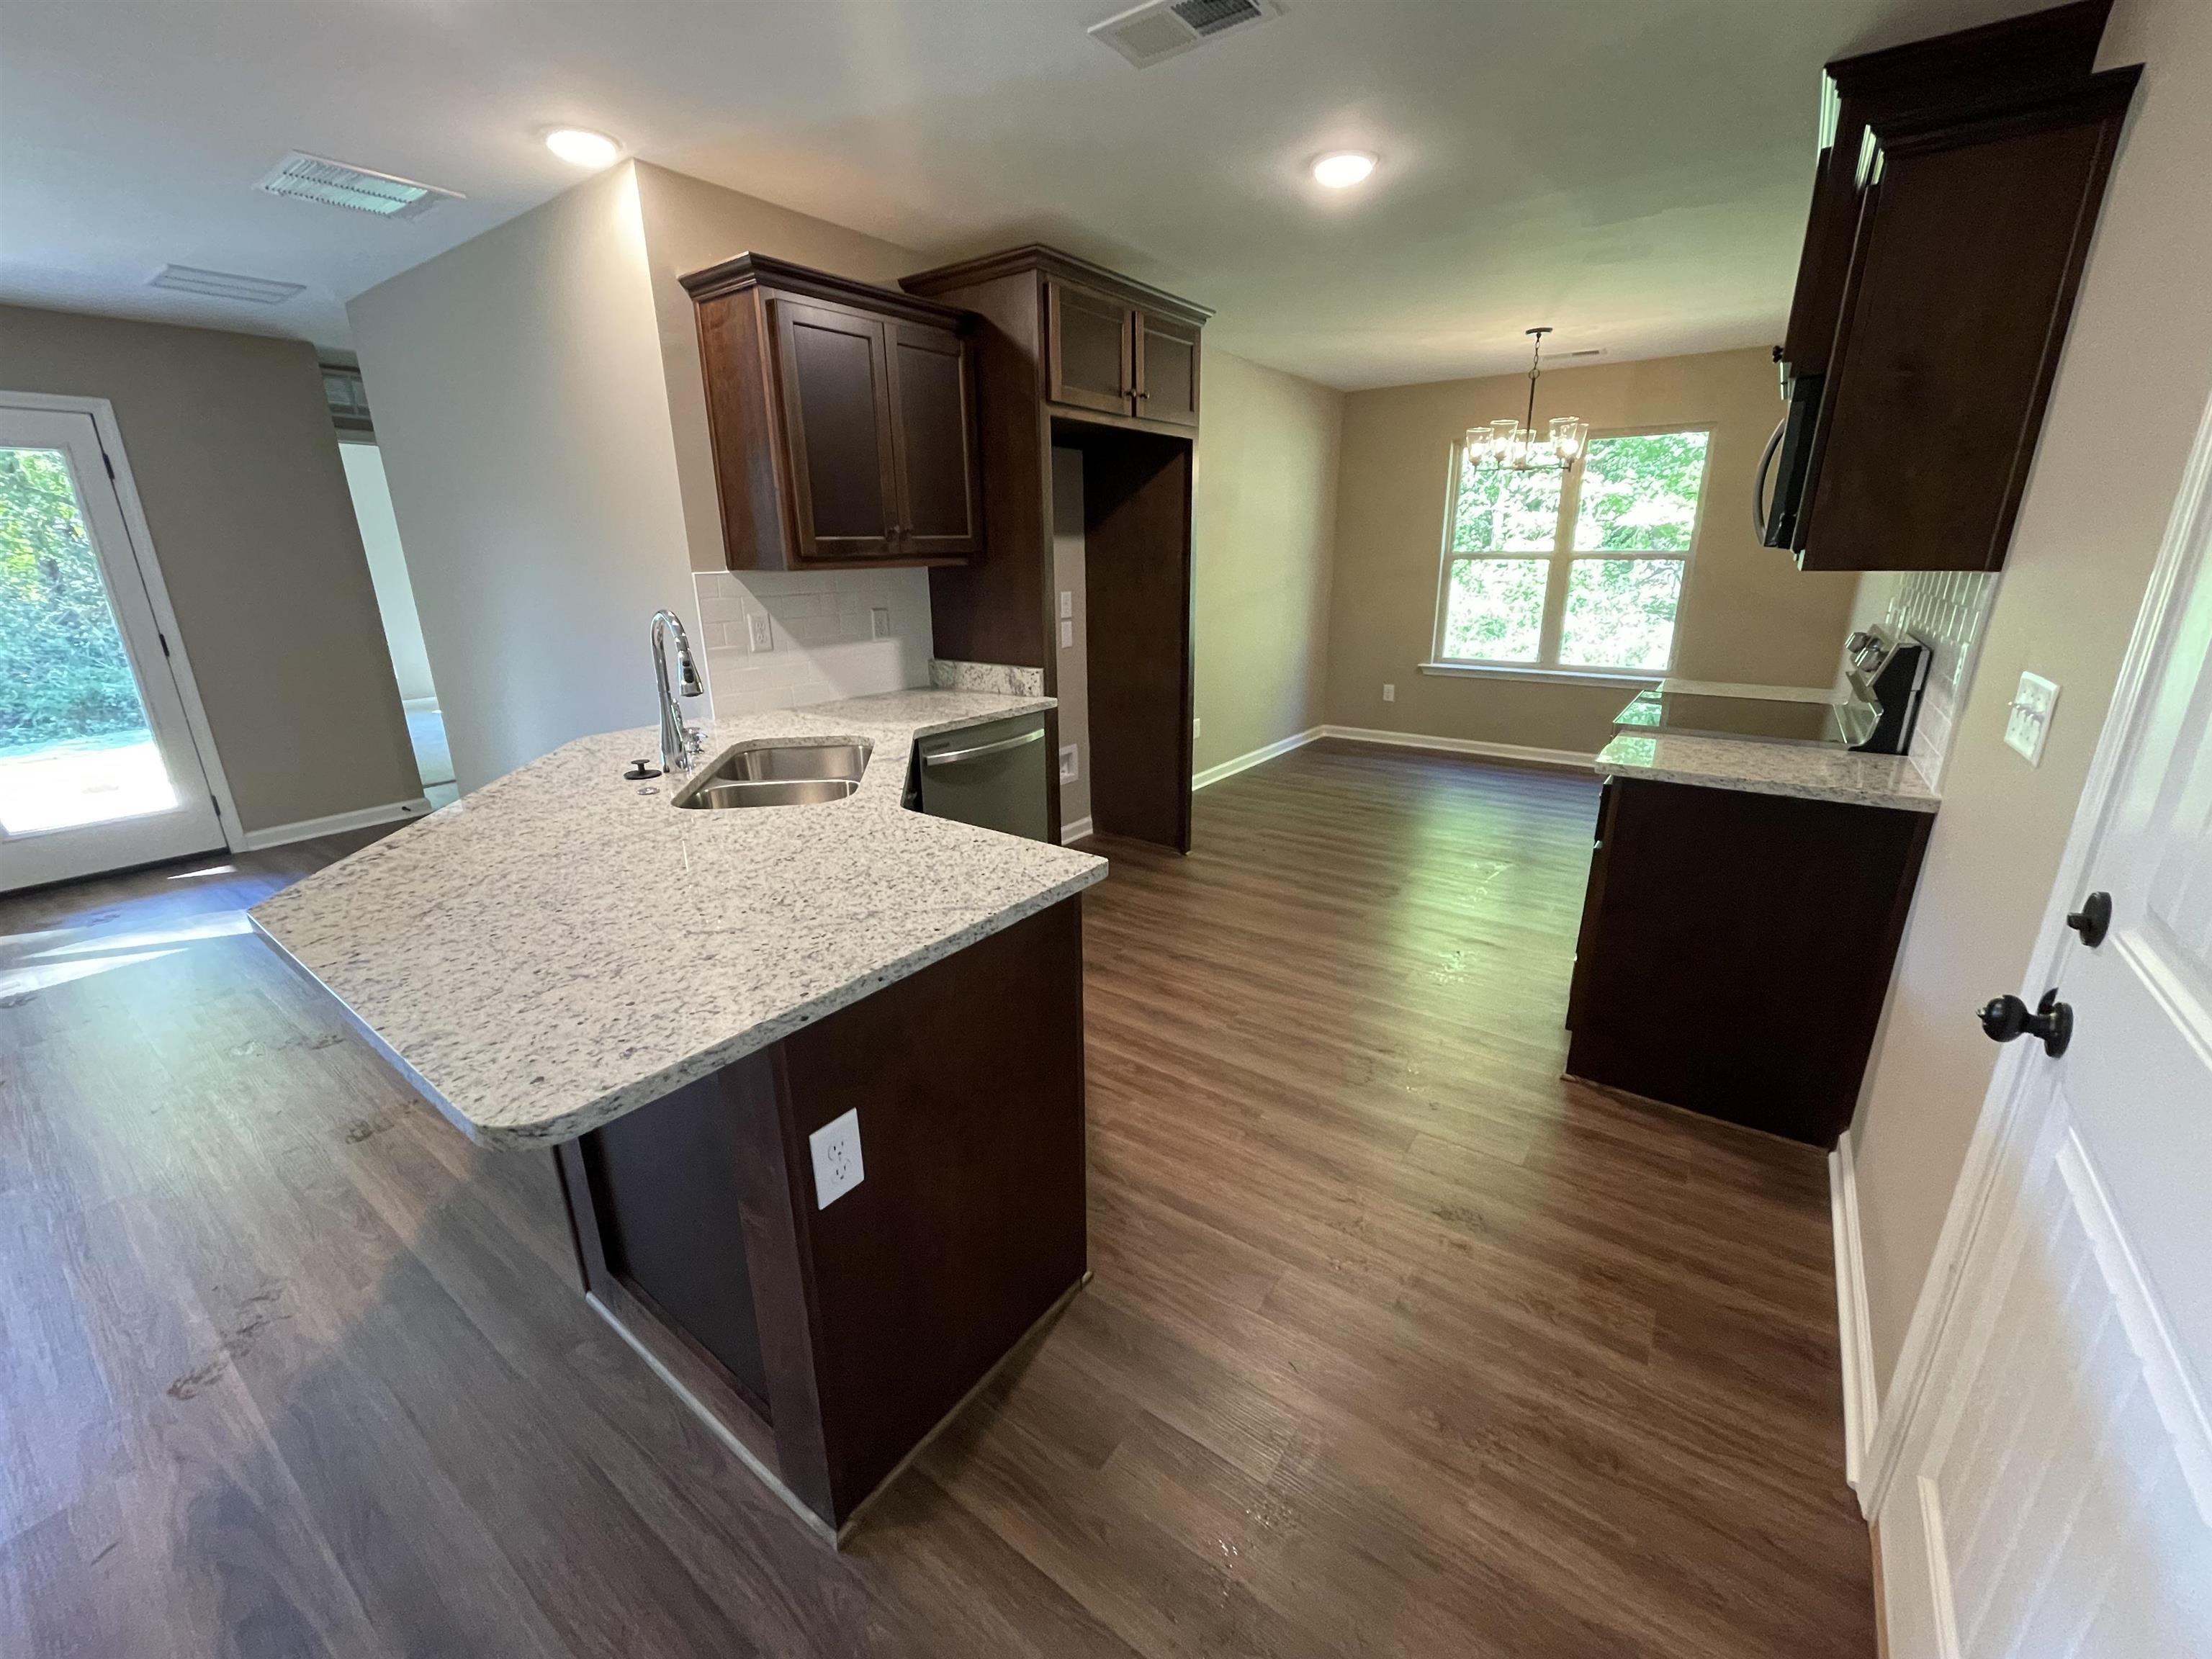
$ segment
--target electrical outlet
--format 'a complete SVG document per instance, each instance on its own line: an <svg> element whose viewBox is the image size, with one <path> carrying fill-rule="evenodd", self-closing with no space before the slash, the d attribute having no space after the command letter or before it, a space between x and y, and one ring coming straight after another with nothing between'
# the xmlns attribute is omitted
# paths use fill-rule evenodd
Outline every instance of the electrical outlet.
<svg viewBox="0 0 2212 1659"><path fill-rule="evenodd" d="M2020 679L2017 692L2008 708L2004 734L2004 742L2033 766L2039 764L2060 687L2054 682L2033 673L2023 672Z"/></svg>
<svg viewBox="0 0 2212 1659"><path fill-rule="evenodd" d="M1073 621L1063 618L1059 623L1059 642L1061 648L1072 648L1074 643L1074 633Z"/></svg>
<svg viewBox="0 0 2212 1659"><path fill-rule="evenodd" d="M1395 702L1395 684L1384 683L1382 688L1382 696L1383 702L1389 703Z"/></svg>
<svg viewBox="0 0 2212 1659"><path fill-rule="evenodd" d="M773 650L774 641L771 619L764 614L754 614L748 616L750 647L755 653Z"/></svg>
<svg viewBox="0 0 2212 1659"><path fill-rule="evenodd" d="M1073 612L1072 590L1060 590L1058 596L1058 617L1062 619L1072 618Z"/></svg>
<svg viewBox="0 0 2212 1659"><path fill-rule="evenodd" d="M870 613L872 637L877 639L890 637L892 632L891 614L887 607L872 607Z"/></svg>
<svg viewBox="0 0 2212 1659"><path fill-rule="evenodd" d="M1079 751L1075 745L1067 745L1060 750L1059 781L1064 785L1076 781L1079 776Z"/></svg>
<svg viewBox="0 0 2212 1659"><path fill-rule="evenodd" d="M856 1109L849 1110L812 1133L809 1137L818 1209L823 1208L862 1183L864 1174L860 1139Z"/></svg>

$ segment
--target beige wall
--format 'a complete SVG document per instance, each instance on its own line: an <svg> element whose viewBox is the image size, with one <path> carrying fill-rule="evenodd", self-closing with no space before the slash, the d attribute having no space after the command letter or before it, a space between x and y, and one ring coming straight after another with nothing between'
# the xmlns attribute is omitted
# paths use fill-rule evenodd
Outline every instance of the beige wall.
<svg viewBox="0 0 2212 1659"><path fill-rule="evenodd" d="M923 269L931 261L892 244L679 173L640 162L635 169L654 310L660 342L690 559L695 570L720 570L726 567L708 428L694 303L678 280L682 276L748 252L760 252L895 289L898 276Z"/></svg>
<svg viewBox="0 0 2212 1659"><path fill-rule="evenodd" d="M1205 354L1201 425L1194 505L1196 564L1194 635L1195 709L1201 724L1194 766L1200 772L1322 722L1335 532L1338 460L1345 394L1211 349Z"/></svg>
<svg viewBox="0 0 2212 1659"><path fill-rule="evenodd" d="M416 799L422 793L313 347L302 342L0 306L0 389L110 399L218 753L246 830L263 830Z"/></svg>
<svg viewBox="0 0 2212 1659"><path fill-rule="evenodd" d="M1327 701L1329 722L1585 754L1601 747L1625 695L1618 686L1429 676L1416 672L1431 651L1452 446L1469 427L1525 408L1524 374L1352 392L1345 402ZM1749 498L1758 457L1782 411L1769 351L1748 349L1545 373L1539 414L1575 412L1598 430L1702 425L1712 428L1705 507L1681 603L1676 672L1692 678L1825 686L1835 678L1856 577L1799 573L1786 555L1759 546L1749 526ZM1395 702L1382 701L1382 684L1395 684Z"/></svg>
<svg viewBox="0 0 2212 1659"><path fill-rule="evenodd" d="M1975 1004L2008 989L2038 995L2021 978L2191 443L2212 390L2212 309L2203 300L2203 272L2212 269L2212 198L2203 185L2212 152L2212 11L2191 0L2121 0L2106 34L2103 64L2144 61L2146 70L2117 164L2023 507L1964 708L1884 1027L1853 1135L1875 1367L1887 1389L1982 1102L1996 1054L1971 1018ZM2024 669L2057 679L2063 691L2039 767L2032 768L2001 744L2005 708Z"/></svg>
<svg viewBox="0 0 2212 1659"><path fill-rule="evenodd" d="M624 164L362 295L348 307L459 784L465 792L580 735L651 723L656 717L646 649L649 617L665 605L696 622L665 379L633 169Z"/></svg>

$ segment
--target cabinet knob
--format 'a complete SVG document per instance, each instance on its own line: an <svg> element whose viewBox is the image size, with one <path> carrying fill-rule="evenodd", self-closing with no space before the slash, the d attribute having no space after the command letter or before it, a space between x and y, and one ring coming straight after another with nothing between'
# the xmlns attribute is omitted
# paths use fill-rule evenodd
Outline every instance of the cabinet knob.
<svg viewBox="0 0 2212 1659"><path fill-rule="evenodd" d="M2056 988L2045 992L2033 1014L2020 997L2008 993L1983 1006L1978 1017L1985 1034L1996 1042L2009 1042L2026 1034L2039 1039L2047 1055L2055 1058L2064 1054L2070 1042L2074 1022L2071 1007L2059 1000Z"/></svg>

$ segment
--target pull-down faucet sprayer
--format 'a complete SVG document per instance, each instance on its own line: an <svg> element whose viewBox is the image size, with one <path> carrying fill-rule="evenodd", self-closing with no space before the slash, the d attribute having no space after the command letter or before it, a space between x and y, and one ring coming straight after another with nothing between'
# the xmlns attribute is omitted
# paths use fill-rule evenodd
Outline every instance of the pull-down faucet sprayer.
<svg viewBox="0 0 2212 1659"><path fill-rule="evenodd" d="M658 611L652 619L650 638L654 681L659 711L659 759L664 772L672 776L688 774L703 742L702 734L684 723L669 680L665 638L673 634L682 696L688 698L703 696L703 689L681 619L666 609Z"/></svg>

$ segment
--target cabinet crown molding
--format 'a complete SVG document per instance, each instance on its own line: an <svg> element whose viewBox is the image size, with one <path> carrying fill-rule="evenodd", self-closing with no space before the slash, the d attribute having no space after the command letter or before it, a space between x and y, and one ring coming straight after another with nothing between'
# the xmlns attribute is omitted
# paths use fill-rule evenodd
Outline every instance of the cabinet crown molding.
<svg viewBox="0 0 2212 1659"><path fill-rule="evenodd" d="M901 286L912 294L926 295L968 287L1012 274L1032 270L1058 276L1129 300L1152 313L1201 325L1214 314L1213 310L1043 243L1030 243L901 277Z"/></svg>
<svg viewBox="0 0 2212 1659"><path fill-rule="evenodd" d="M868 311L961 330L972 319L969 313L955 307L751 251L678 278L695 301L703 301L752 289L771 289L780 293L804 295L833 303L857 306Z"/></svg>

